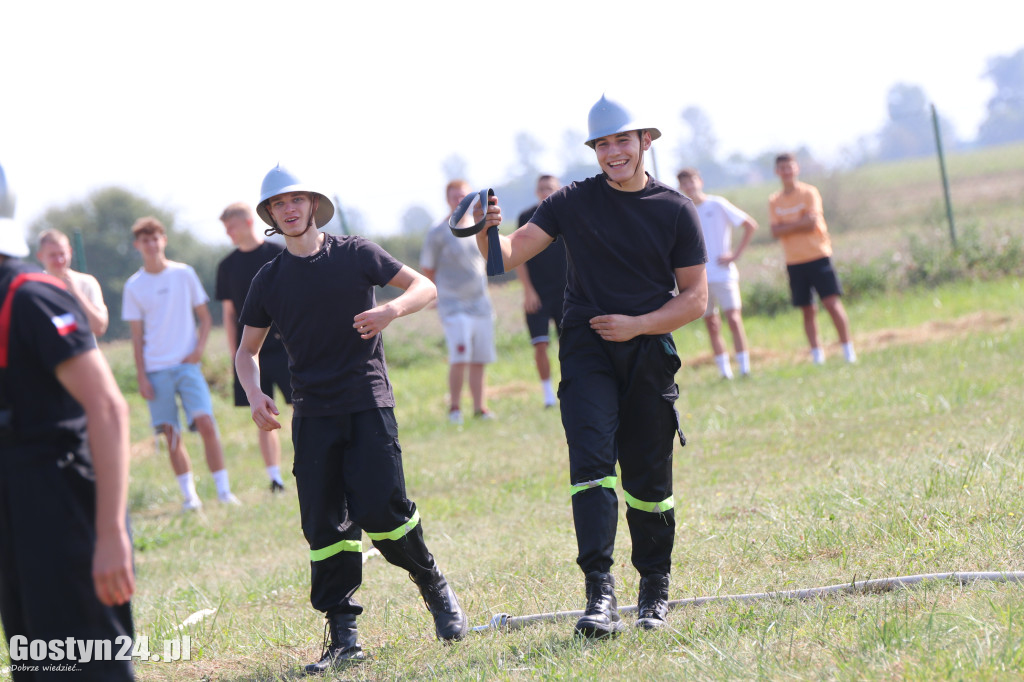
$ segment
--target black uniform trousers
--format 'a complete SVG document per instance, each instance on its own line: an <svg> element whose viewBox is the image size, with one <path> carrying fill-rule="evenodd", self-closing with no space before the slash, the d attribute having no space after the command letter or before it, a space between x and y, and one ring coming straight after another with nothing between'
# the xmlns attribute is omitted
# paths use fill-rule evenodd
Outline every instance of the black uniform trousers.
<svg viewBox="0 0 1024 682"><path fill-rule="evenodd" d="M604 340L587 325L563 328L560 344L561 381L558 394L569 451L572 504L578 548L577 563L585 573L611 570L618 512L614 481L616 461L620 466L622 487L627 496L626 518L632 541L632 563L642 576L669 573L676 524L672 504L672 453L675 434L685 444L674 405L679 393L673 377L681 365L671 335L643 336L621 343Z"/></svg>
<svg viewBox="0 0 1024 682"><path fill-rule="evenodd" d="M134 637L130 603L117 607L105 607L97 598L92 577L92 562L95 543L95 478L87 445L77 437L60 432L44 442L12 444L8 439L0 446L0 615L8 642L14 635L23 635L29 640L109 640L112 655L122 650L124 640L118 641L117 637ZM13 671L13 680L73 679L80 682L134 680L132 661L27 661L11 661L11 665L40 665L39 672ZM51 663L77 665L77 672L42 672L42 666Z"/></svg>
<svg viewBox="0 0 1024 682"><path fill-rule="evenodd" d="M299 501L302 529L311 553L311 603L314 608L328 614L360 614L363 608L353 597L362 580L361 531L365 530L375 546L389 562L406 570L417 580L437 568L425 544L415 505L407 499L397 425L392 408L375 408L350 414L293 418L294 473Z"/></svg>

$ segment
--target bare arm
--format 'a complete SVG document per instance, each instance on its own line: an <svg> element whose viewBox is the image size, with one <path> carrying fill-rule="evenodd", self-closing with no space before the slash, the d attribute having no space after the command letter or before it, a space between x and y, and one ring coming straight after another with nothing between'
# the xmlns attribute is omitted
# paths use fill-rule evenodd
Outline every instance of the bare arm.
<svg viewBox="0 0 1024 682"><path fill-rule="evenodd" d="M432 281L425 275L417 272L404 264L401 269L387 285L402 289L403 293L393 300L358 314L353 319L353 328L357 330L363 339L370 339L387 327L394 319L419 311L436 298L436 288Z"/></svg>
<svg viewBox="0 0 1024 682"><path fill-rule="evenodd" d="M237 352L238 347L237 328L237 313L231 300L226 299L222 301L223 320L230 357L234 357Z"/></svg>
<svg viewBox="0 0 1024 682"><path fill-rule="evenodd" d="M260 370L258 356L264 341L270 329L245 325L234 360L236 373L248 399L253 420L261 430L270 431L281 427L280 423L274 418L279 412L272 398L263 393L260 386Z"/></svg>
<svg viewBox="0 0 1024 682"><path fill-rule="evenodd" d="M91 330L96 337L102 336L106 331L109 325L109 314L105 305L96 305L79 287L75 279L69 276L64 280L68 286L68 289L76 299L80 305L88 320Z"/></svg>
<svg viewBox="0 0 1024 682"><path fill-rule="evenodd" d="M507 236L498 235L505 271L516 268L549 246L555 240L534 223L528 223ZM486 258L488 250L487 232L483 230L476 235L478 247L482 255ZM494 206L488 209L489 222L490 220L491 210L498 207Z"/></svg>
<svg viewBox="0 0 1024 682"><path fill-rule="evenodd" d="M554 239L534 223L528 222L508 236L498 235L505 272L517 268L552 243ZM497 197L493 196L487 208L484 228L475 235L478 248L484 258L488 257L488 245L487 232L491 226L500 226L502 221L501 210L497 202ZM485 218L478 204L474 208L474 218L479 221Z"/></svg>
<svg viewBox="0 0 1024 682"><path fill-rule="evenodd" d="M672 332L690 322L703 316L707 306L707 282L704 264L674 269L679 293L658 309L644 315L637 316L619 315L608 315L596 316L590 320L591 327L605 340L618 342L627 341L639 335L658 335Z"/></svg>
<svg viewBox="0 0 1024 682"><path fill-rule="evenodd" d="M92 565L92 575L97 596L102 603L109 606L123 604L130 599L135 589L131 544L126 525L129 456L129 409L100 350L92 349L58 364L55 371L58 380L83 407L87 418L88 439L95 473L96 503L95 515L96 541Z"/></svg>
<svg viewBox="0 0 1024 682"><path fill-rule="evenodd" d="M809 213L794 221L783 223L772 222L771 227L771 231L773 238L777 238L794 233L814 231L817 227L820 215L816 213Z"/></svg>
<svg viewBox="0 0 1024 682"><path fill-rule="evenodd" d="M200 304L194 308L197 319L199 323L198 328L198 334L195 347L192 352L183 359L182 363L197 364L201 361L210 332L212 328L212 317L209 311L207 304Z"/></svg>
<svg viewBox="0 0 1024 682"><path fill-rule="evenodd" d="M747 247L758 225L753 218L749 217L740 224L744 228L744 233L737 248L732 252L728 254L723 254L719 259L720 265L727 265L737 260Z"/></svg>
<svg viewBox="0 0 1024 682"><path fill-rule="evenodd" d="M132 340L133 352L140 395L147 400L151 400L156 396L146 374L144 358L144 324L142 320L131 320L129 322Z"/></svg>

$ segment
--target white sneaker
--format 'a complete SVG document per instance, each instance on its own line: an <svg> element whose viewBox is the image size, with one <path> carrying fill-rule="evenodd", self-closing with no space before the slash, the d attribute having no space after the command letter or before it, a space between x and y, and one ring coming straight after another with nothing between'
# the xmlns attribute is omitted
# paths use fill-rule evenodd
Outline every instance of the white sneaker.
<svg viewBox="0 0 1024 682"><path fill-rule="evenodd" d="M182 512L196 511L202 508L202 501L197 497L191 497L185 499L182 505Z"/></svg>
<svg viewBox="0 0 1024 682"><path fill-rule="evenodd" d="M449 413L448 419L451 424L458 425L462 425L464 422L462 414L460 410L451 410Z"/></svg>
<svg viewBox="0 0 1024 682"><path fill-rule="evenodd" d="M229 492L229 493L222 495L218 495L218 499L221 503L231 505L238 506L242 505L241 504L240 500L233 494Z"/></svg>

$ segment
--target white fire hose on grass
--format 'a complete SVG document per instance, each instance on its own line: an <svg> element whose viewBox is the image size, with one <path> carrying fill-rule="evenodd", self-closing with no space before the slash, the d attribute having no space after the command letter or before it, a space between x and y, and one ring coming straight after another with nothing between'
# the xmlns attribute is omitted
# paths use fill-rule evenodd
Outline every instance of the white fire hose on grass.
<svg viewBox="0 0 1024 682"><path fill-rule="evenodd" d="M814 599L828 594L845 593L862 593L883 592L901 589L927 581L938 580L953 580L962 585L978 581L1007 582L1024 583L1024 571L1002 572L959 572L926 574L865 580L828 586L760 593L697 597L668 601L669 609L687 606L698 606L718 601L733 601L744 602L774 599ZM514 616L504 613L495 614L488 624L470 628L474 632L484 632L490 630L516 630L535 623L576 619L584 615L583 609L518 616ZM619 614L633 613L637 610L636 606L619 607Z"/></svg>

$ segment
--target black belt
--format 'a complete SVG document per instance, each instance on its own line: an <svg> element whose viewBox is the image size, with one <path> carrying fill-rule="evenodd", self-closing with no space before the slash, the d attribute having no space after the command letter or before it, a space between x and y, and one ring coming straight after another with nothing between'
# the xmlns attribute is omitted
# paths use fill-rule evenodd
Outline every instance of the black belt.
<svg viewBox="0 0 1024 682"><path fill-rule="evenodd" d="M474 236L482 230L486 221L486 211L490 197L494 196L494 190L489 188L474 194L470 194L463 198L449 219L449 228L456 237L463 238ZM489 277L505 273L500 245L498 227L493 226L488 229L487 235L488 241L488 250L486 271ZM456 227L477 197L484 211L484 219L469 227L462 228Z"/></svg>

